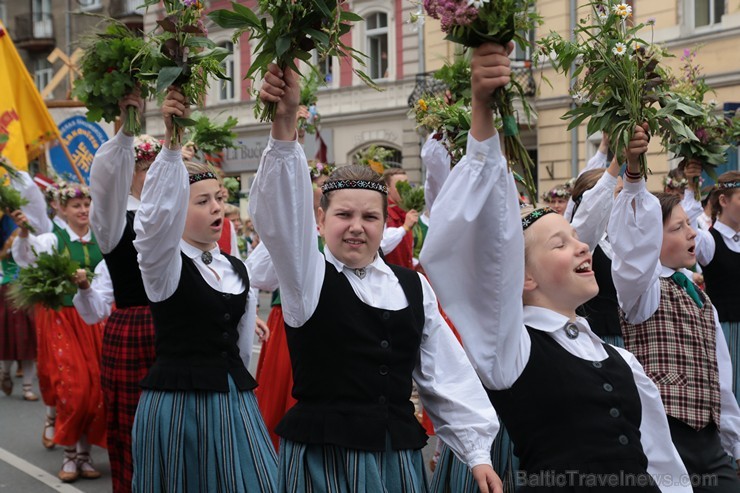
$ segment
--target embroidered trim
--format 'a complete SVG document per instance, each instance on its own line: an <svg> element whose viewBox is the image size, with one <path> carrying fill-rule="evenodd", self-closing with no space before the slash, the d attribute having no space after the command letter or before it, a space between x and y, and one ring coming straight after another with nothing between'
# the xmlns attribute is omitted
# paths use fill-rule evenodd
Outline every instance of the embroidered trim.
<svg viewBox="0 0 740 493"><path fill-rule="evenodd" d="M189 175L189 182L191 185L197 182L208 179L212 179L217 180L217 176L213 172L209 171L204 173L193 174Z"/></svg>
<svg viewBox="0 0 740 493"><path fill-rule="evenodd" d="M321 188L324 194L335 190L348 189L365 189L377 191L384 194L388 195L388 190L386 184L363 180L337 180L326 182Z"/></svg>
<svg viewBox="0 0 740 493"><path fill-rule="evenodd" d="M522 219L522 227L524 231L529 227L535 222L542 217L548 214L557 212L548 207L536 209L523 218Z"/></svg>

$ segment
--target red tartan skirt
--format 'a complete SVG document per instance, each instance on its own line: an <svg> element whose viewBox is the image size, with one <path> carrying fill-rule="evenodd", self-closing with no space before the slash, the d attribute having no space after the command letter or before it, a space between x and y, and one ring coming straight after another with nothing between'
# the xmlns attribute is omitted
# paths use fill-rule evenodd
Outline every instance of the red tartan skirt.
<svg viewBox="0 0 740 493"><path fill-rule="evenodd" d="M275 305L270 312L267 322L270 332L270 337L262 347L256 373L256 379L260 385L254 390L262 416L276 450L279 450L279 436L275 434L275 428L286 413L297 401L291 395L293 384L292 371L281 305Z"/></svg>
<svg viewBox="0 0 740 493"><path fill-rule="evenodd" d="M107 412L107 439L113 485L113 491L130 493L133 470L131 437L134 419L141 391L139 383L146 375L155 360L155 330L149 306L140 306L114 310L106 322L103 339L101 377Z"/></svg>
<svg viewBox="0 0 740 493"><path fill-rule="evenodd" d="M74 445L85 434L90 443L106 448L106 414L101 386L100 369L103 324L88 325L84 322L74 307L63 307L59 312L39 306L36 311L38 346L37 364L40 388L46 405L56 405L57 415L54 442L66 446Z"/></svg>
<svg viewBox="0 0 740 493"><path fill-rule="evenodd" d="M0 360L35 360L37 349L35 327L28 313L24 310L17 310L12 307L6 297L9 284L0 286Z"/></svg>

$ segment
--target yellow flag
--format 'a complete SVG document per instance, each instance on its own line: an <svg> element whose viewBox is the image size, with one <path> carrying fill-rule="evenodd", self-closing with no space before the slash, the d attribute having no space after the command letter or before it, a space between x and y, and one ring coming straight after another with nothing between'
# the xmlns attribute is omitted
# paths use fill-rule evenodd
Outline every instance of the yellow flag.
<svg viewBox="0 0 740 493"><path fill-rule="evenodd" d="M37 157L43 150L43 143L59 139L59 131L31 77L20 57L4 25L0 22L0 134L7 134L9 138L6 143L0 143L0 154L8 159L12 165L21 170L28 170L28 161Z"/></svg>

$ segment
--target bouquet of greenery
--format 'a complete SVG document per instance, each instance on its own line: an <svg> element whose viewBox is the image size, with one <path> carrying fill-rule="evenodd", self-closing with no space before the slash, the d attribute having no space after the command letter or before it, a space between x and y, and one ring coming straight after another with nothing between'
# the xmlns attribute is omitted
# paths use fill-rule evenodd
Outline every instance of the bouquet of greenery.
<svg viewBox="0 0 740 493"><path fill-rule="evenodd" d="M245 32L249 32L251 39L258 41L255 50L256 56L245 76L246 80L258 72L264 77L270 62L275 61L282 70L288 67L300 73L294 59L299 59L309 64L313 72L318 70L310 64L312 56L310 52L315 48L320 60L327 56L350 57L360 64L364 66L364 55L344 43L341 38L350 31L353 23L364 19L345 8L348 4L347 0L257 0L259 16L248 8L236 2L232 2L232 10L215 10L208 15L216 24L224 28L235 28L234 41ZM273 121L277 107L276 103L268 103L263 106L258 98L254 112L261 121ZM367 84L372 87L377 87L365 73L354 68L354 72ZM268 25L268 16L272 21L272 26Z"/></svg>
<svg viewBox="0 0 740 493"><path fill-rule="evenodd" d="M226 121L221 125L216 124L205 115L195 114L192 117L195 123L192 128L192 135L190 139L195 146L202 159L209 163L214 164L218 159L217 155L225 149L236 149L238 146L235 140L238 135L231 130L237 125L238 120L231 116L227 117Z"/></svg>
<svg viewBox="0 0 740 493"><path fill-rule="evenodd" d="M221 63L230 53L227 49L216 46L214 42L207 38L207 32L202 17L204 6L202 0L161 0L166 11L166 16L157 22L162 32L151 37L151 44L146 46L142 51L151 72L140 74L139 78L145 80L156 80L156 93L163 94L170 85L179 86L189 104L196 105L201 102L209 86L210 79L214 77L224 80L230 80L224 72ZM189 118L173 117L175 131L172 138L174 143L180 136L178 129L195 125L195 121ZM144 5L149 6L159 4L160 0L144 0Z"/></svg>
<svg viewBox="0 0 740 493"><path fill-rule="evenodd" d="M239 202L240 183L236 178L232 177L225 177L223 180L223 184L228 193L228 196L226 202L232 204L238 204Z"/></svg>
<svg viewBox="0 0 740 493"><path fill-rule="evenodd" d="M726 163L726 153L729 147L728 141L730 130L723 117L715 114L716 103L704 101L705 95L711 90L701 73L701 67L695 63L696 51L686 49L681 59L680 78L674 82L672 96L679 98L687 105L693 103L698 110L684 116L682 120L693 132L696 139L688 138L682 135L667 133L663 136L663 145L676 156L683 158L682 165L692 161L700 163L704 171L716 181L715 167ZM695 177L693 187L696 199L701 200L699 177Z"/></svg>
<svg viewBox="0 0 740 493"><path fill-rule="evenodd" d="M315 134L318 128L320 117L316 108L318 97L317 93L319 85L319 79L316 72L312 71L308 78L305 79L300 94L300 104L307 107L310 115L309 119L301 117L298 122L298 128L310 134Z"/></svg>
<svg viewBox="0 0 740 493"><path fill-rule="evenodd" d="M453 104L448 104L442 97L420 98L414 105L413 111L417 125L417 129L423 129L428 133L433 133L435 137L442 142L450 155L452 167L456 165L466 152L467 139L471 124L471 117L470 108L461 100Z"/></svg>
<svg viewBox="0 0 740 493"><path fill-rule="evenodd" d="M398 205L405 211L415 210L419 212L423 211L425 207L425 199L423 187L418 186L414 187L410 185L407 181L398 181L396 184L396 188L399 193L401 200Z"/></svg>
<svg viewBox="0 0 740 493"><path fill-rule="evenodd" d="M521 47L525 48L531 45L524 33L528 33L541 23L541 18L535 11L535 0L424 0L424 8L430 16L441 21L441 28L447 34L446 39L469 47L477 47L484 43L491 42L506 46L513 40ZM532 176L533 163L519 136L518 122L513 103L515 98L519 100L527 117L533 112L526 98L524 89L513 77L508 87L497 90L492 96L491 105L501 117L503 126L504 144L504 152L511 168L521 166L526 178L525 186L532 202L536 201L536 189Z"/></svg>
<svg viewBox="0 0 740 493"><path fill-rule="evenodd" d="M689 140L699 140L683 122L685 116L702 111L696 106L668 91L668 73L659 64L668 54L656 45L648 43L638 36L640 31L646 28L646 24L631 26L626 21L633 14L629 4L606 0L589 3L591 14L580 21L574 32L576 40L566 40L555 32L540 40L542 52L548 54L555 70L564 73L568 72L573 64L577 65L572 74L576 79L571 95L577 105L562 117L570 120L569 130L589 119L587 130L590 135L600 130L607 134L617 156L622 160L636 126L646 122L651 134L673 134ZM640 159L642 175L647 177L649 171L644 154ZM648 22L651 29L654 23Z"/></svg>
<svg viewBox="0 0 740 493"><path fill-rule="evenodd" d="M19 191L7 184L7 180L0 178L0 212L13 212L28 204L28 200L27 200L21 196ZM13 173L19 173L8 162L3 156L0 156L0 167L4 168L10 176L14 176ZM24 223L24 227L32 233L36 233L36 230L28 222Z"/></svg>
<svg viewBox="0 0 740 493"><path fill-rule="evenodd" d="M365 149L356 153L353 159L355 163L368 166L376 172L381 175L384 173L389 158L393 155L393 151L390 150L383 147L373 144Z"/></svg>
<svg viewBox="0 0 740 493"><path fill-rule="evenodd" d="M102 119L108 122L113 122L120 113L118 103L122 98L138 89L145 100L149 96L150 86L139 79L138 75L144 70L145 59L139 55L146 43L144 39L130 30L122 23L109 19L106 29L86 37L83 42L84 50L80 66L83 76L75 81L73 95L86 105L88 110L87 117L89 121L96 122ZM141 123L138 111L132 106L128 106L125 130L129 134L138 135L141 131Z"/></svg>
<svg viewBox="0 0 740 493"><path fill-rule="evenodd" d="M79 263L73 260L68 256L55 250L51 253L42 253L37 256L36 263L28 267L20 269L17 280L11 284L8 293L10 301L16 308L30 310L35 304L40 304L54 310L59 310L63 304L65 296L75 295L78 288L71 280L80 267ZM88 270L87 275L90 281L93 277L93 273Z"/></svg>
<svg viewBox="0 0 740 493"><path fill-rule="evenodd" d="M434 78L445 83L448 89L449 93L450 104L460 101L469 106L472 100L471 75L472 75L469 54L465 53L455 57L453 63L447 63L435 72Z"/></svg>
<svg viewBox="0 0 740 493"><path fill-rule="evenodd" d="M8 176L14 179L19 179L20 175L19 171L11 164L5 156L0 155L0 168L4 170ZM0 134L0 144L6 143L9 139L8 135L4 134Z"/></svg>

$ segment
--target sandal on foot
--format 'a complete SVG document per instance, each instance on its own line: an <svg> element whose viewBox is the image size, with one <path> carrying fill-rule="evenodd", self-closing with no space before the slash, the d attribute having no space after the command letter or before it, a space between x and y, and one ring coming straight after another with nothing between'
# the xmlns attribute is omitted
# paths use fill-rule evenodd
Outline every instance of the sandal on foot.
<svg viewBox="0 0 740 493"><path fill-rule="evenodd" d="M30 384L23 384L22 390L23 392L23 399L27 401L38 401L39 397L32 391L32 385Z"/></svg>
<svg viewBox="0 0 740 493"><path fill-rule="evenodd" d="M84 479L96 479L101 477L101 473L94 468L92 460L89 453L83 452L77 454L77 468L78 468L80 477Z"/></svg>
<svg viewBox="0 0 740 493"><path fill-rule="evenodd" d="M75 481L79 478L80 474L77 464L77 457L76 450L72 449L73 450L65 450L62 467L58 474L60 480L66 483L70 483Z"/></svg>
<svg viewBox="0 0 740 493"><path fill-rule="evenodd" d="M45 448L50 449L54 448L55 444L53 440L55 432L55 423L56 417L48 416L47 414L44 426L42 436L42 443ZM48 430L52 430L49 434Z"/></svg>

